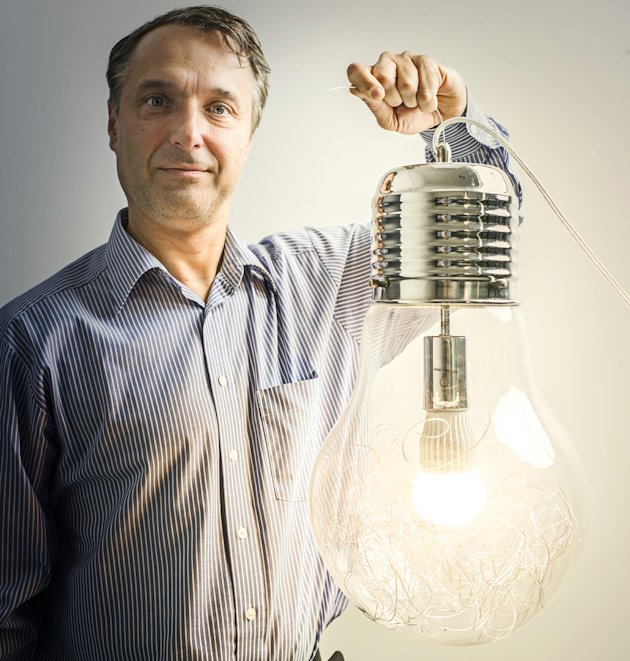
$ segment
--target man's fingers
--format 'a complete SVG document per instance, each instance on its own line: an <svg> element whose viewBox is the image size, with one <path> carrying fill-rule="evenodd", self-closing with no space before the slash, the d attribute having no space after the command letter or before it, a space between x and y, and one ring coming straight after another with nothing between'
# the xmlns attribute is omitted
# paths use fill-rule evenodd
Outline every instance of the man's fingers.
<svg viewBox="0 0 630 661"><path fill-rule="evenodd" d="M438 65L432 58L420 55L414 57L414 64L418 73L417 102L418 106L423 112L432 113L438 109L438 94L442 81L442 76Z"/></svg>
<svg viewBox="0 0 630 661"><path fill-rule="evenodd" d="M408 108L419 108L424 112L431 113L437 110L438 92L443 79L439 66L432 58L407 51L397 55L385 50L380 56L376 63L371 67L356 63L351 64L348 68L348 78L355 87L359 96L368 99L384 100L392 109L402 105Z"/></svg>
<svg viewBox="0 0 630 661"><path fill-rule="evenodd" d="M370 67L357 63L351 63L347 70L347 77L350 82L355 88L351 90L355 96L362 98L366 101L373 100L382 100L385 93L383 88L379 81L372 73Z"/></svg>
<svg viewBox="0 0 630 661"><path fill-rule="evenodd" d="M397 86L398 76L396 57L386 51L379 58L376 63L372 68L371 73L379 82L385 91L384 100L392 108L397 107L404 102Z"/></svg>
<svg viewBox="0 0 630 661"><path fill-rule="evenodd" d="M394 115L394 112L390 105L383 99L384 91L380 87L381 99L375 99L365 95L356 88L351 88L350 92L355 96L362 99L374 116L379 126L388 130L393 130L392 120Z"/></svg>
<svg viewBox="0 0 630 661"><path fill-rule="evenodd" d="M392 122L393 112L392 108L386 99L386 92L384 87L380 80L373 74L373 67L362 65L357 63L353 63L348 67L347 74L349 80L353 86L350 90L353 95L363 100L369 109L374 115L377 122L382 128L392 130Z"/></svg>
<svg viewBox="0 0 630 661"><path fill-rule="evenodd" d="M419 82L419 72L410 54L406 51L401 54L393 56L393 60L396 65L396 75L395 86L403 104L408 108L417 108L417 94Z"/></svg>
<svg viewBox="0 0 630 661"><path fill-rule="evenodd" d="M396 54L385 50L372 67L356 63L348 67L348 78L352 84L352 93L363 100L374 115L379 125L384 128L402 133L416 133L431 127L441 120L460 115L465 110L467 98L465 85L458 73L437 63L433 58L408 51Z"/></svg>

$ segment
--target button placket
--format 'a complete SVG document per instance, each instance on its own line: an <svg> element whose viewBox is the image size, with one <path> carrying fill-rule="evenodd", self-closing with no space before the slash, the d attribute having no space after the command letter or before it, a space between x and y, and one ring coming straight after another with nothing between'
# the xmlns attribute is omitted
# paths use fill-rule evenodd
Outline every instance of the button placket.
<svg viewBox="0 0 630 661"><path fill-rule="evenodd" d="M260 634L259 628L264 626L266 610L264 606L265 586L263 579L265 574L259 540L255 532L258 528L256 513L250 505L251 499L244 497L244 491L251 488L249 470L247 428L239 413L242 408L243 416L247 410L247 402L250 395L246 361L241 360L239 347L246 345L246 336L240 337L239 328L247 328L247 317L244 307L242 316L233 309L229 307L220 306L212 311L212 319L204 324L203 339L208 378L215 406L219 429L217 441L220 451L224 496L224 528L227 534L228 552L234 567L234 604L241 617L242 628L237 635L249 638ZM224 338L231 338L227 346Z"/></svg>

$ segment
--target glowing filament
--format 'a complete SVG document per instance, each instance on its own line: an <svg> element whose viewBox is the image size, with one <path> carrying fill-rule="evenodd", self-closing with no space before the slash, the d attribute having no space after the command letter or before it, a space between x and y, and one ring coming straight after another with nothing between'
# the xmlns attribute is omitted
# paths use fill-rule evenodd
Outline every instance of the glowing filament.
<svg viewBox="0 0 630 661"><path fill-rule="evenodd" d="M477 470L457 472L435 472L423 471L417 477L414 484L412 496L415 509L422 519L441 526L460 526L474 519L481 511L485 503L485 488Z"/></svg>

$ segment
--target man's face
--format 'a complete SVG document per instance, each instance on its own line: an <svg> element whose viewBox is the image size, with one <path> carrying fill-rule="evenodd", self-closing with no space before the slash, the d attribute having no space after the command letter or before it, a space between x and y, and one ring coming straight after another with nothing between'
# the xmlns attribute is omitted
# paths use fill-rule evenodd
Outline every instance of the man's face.
<svg viewBox="0 0 630 661"><path fill-rule="evenodd" d="M143 37L134 50L122 88L118 113L110 109L109 128L111 149L116 153L118 174L129 205L129 217L181 230L194 229L215 221L226 222L230 196L236 185L251 144L252 110L252 75L250 66L242 66L238 57L226 49L218 33L202 33L191 28L169 25L158 28Z"/></svg>

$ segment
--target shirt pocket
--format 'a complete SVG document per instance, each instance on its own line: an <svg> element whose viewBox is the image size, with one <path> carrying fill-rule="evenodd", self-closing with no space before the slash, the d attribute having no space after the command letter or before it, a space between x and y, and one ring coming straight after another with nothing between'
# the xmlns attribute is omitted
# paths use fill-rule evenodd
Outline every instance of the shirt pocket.
<svg viewBox="0 0 630 661"><path fill-rule="evenodd" d="M317 418L319 398L320 379L316 376L302 381L275 386L257 391L260 425L270 464L275 495L277 499L288 501L304 501L307 497L311 472L322 441Z"/></svg>

